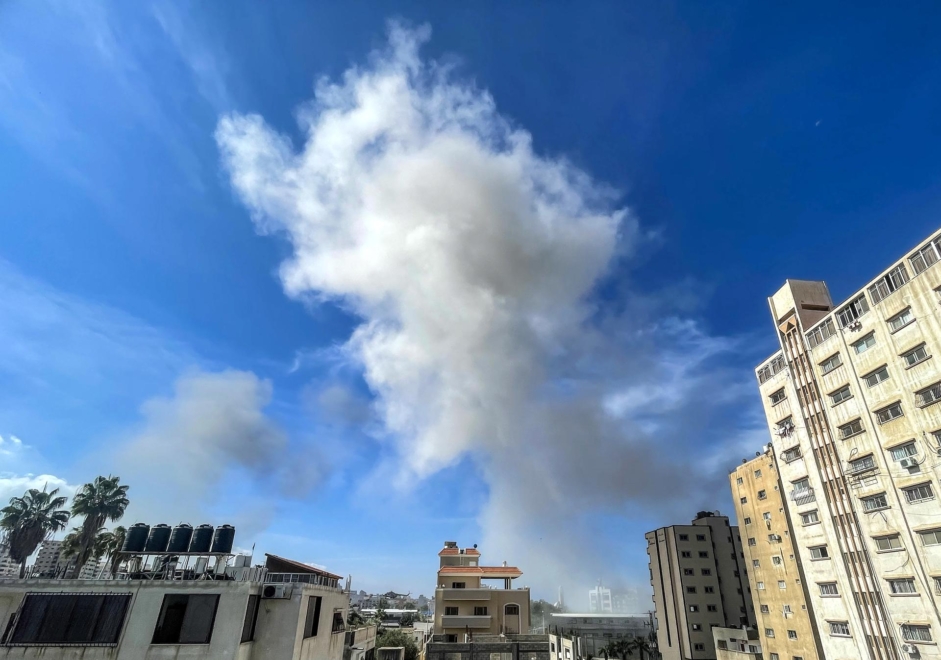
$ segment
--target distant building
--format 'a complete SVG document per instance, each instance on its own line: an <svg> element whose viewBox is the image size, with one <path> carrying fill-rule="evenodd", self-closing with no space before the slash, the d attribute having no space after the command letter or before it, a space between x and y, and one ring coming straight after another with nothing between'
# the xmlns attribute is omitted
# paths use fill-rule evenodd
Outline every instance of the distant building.
<svg viewBox="0 0 941 660"><path fill-rule="evenodd" d="M657 529L646 534L657 622L658 649L664 660L715 659L715 646L711 631L713 626L728 627L754 625L755 620L739 528L730 525L727 517L701 511L690 525L676 525Z"/></svg>
<svg viewBox="0 0 941 660"><path fill-rule="evenodd" d="M462 641L466 634L527 634L530 629L530 592L528 587L512 589L512 581L523 574L518 567L506 566L479 566L480 554L476 548L459 549L455 542L448 541L439 553L440 564L437 576L435 596L435 634L453 642ZM493 588L483 585L483 580L502 580L502 588Z"/></svg>
<svg viewBox="0 0 941 660"><path fill-rule="evenodd" d="M592 657L601 657L603 648L614 642L639 638L649 639L651 631L651 621L649 617L632 615L608 613L552 613L546 623L545 632L559 632L570 633L580 638L585 652Z"/></svg>
<svg viewBox="0 0 941 660"><path fill-rule="evenodd" d="M31 567L31 576L36 577L55 577L60 568L60 556L62 541L58 540L44 540L41 545L35 560Z"/></svg>
<svg viewBox="0 0 941 660"><path fill-rule="evenodd" d="M19 577L20 563L15 562L10 555L9 546L5 544L0 544L0 577Z"/></svg>
<svg viewBox="0 0 941 660"><path fill-rule="evenodd" d="M613 606L611 590L602 586L600 582L597 587L589 591L589 611L593 613L609 613L613 612Z"/></svg>
<svg viewBox="0 0 941 660"><path fill-rule="evenodd" d="M716 660L762 660L763 656L758 631L753 628L737 628L716 627L712 629ZM803 656L789 651L786 655L772 652L771 657L777 657L783 659L803 658Z"/></svg>
<svg viewBox="0 0 941 660"><path fill-rule="evenodd" d="M434 635L425 650L425 660L450 660L457 658L472 660L486 659L515 660L577 660L586 656L581 652L578 638L570 635L542 634L514 635L474 634L459 642L449 641L448 635Z"/></svg>

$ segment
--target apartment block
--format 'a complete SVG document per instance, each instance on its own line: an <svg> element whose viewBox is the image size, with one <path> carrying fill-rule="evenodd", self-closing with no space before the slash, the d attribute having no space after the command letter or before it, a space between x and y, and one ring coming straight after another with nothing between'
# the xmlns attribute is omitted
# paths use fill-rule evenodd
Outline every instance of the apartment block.
<svg viewBox="0 0 941 660"><path fill-rule="evenodd" d="M613 612L612 591L599 583L598 586L589 591L589 612L598 613Z"/></svg>
<svg viewBox="0 0 941 660"><path fill-rule="evenodd" d="M0 544L0 577L16 577L19 575L20 565L12 559L10 555L9 546L4 544Z"/></svg>
<svg viewBox="0 0 941 660"><path fill-rule="evenodd" d="M663 660L715 659L716 655L712 627L735 627L753 625L755 620L739 528L730 525L728 517L708 512L700 512L690 525L677 525L660 528L646 534L658 633L656 638Z"/></svg>
<svg viewBox="0 0 941 660"><path fill-rule="evenodd" d="M941 585L941 507L937 497L941 436L941 370L933 355L941 349L941 233L925 240L841 303L834 305L825 282L790 280L768 300L781 349L756 369L781 481L786 492L794 548L808 582L809 607L815 618L825 657L882 660L913 657L938 658L939 614L938 604Z"/></svg>
<svg viewBox="0 0 941 660"><path fill-rule="evenodd" d="M480 552L475 548L458 548L457 543L448 541L440 552L435 595L435 635L443 636L443 642L464 642L466 637L477 634L510 635L527 635L530 631L530 592L528 587L512 588L512 581L523 574L519 568L511 566L480 566ZM503 588L486 586L485 581L494 580Z"/></svg>
<svg viewBox="0 0 941 660"><path fill-rule="evenodd" d="M761 636L761 643L750 640L739 645L743 648L758 646L772 659L822 660L823 656L819 644L819 632L808 606L807 583L799 556L795 549L793 533L790 528L785 488L779 477L774 451L769 447L755 458L745 461L729 475L739 527L745 540L743 547L757 623L757 633Z"/></svg>
<svg viewBox="0 0 941 660"><path fill-rule="evenodd" d="M58 540L47 540L43 541L35 560L31 568L31 575L37 577L54 577L59 569L59 564L62 542Z"/></svg>

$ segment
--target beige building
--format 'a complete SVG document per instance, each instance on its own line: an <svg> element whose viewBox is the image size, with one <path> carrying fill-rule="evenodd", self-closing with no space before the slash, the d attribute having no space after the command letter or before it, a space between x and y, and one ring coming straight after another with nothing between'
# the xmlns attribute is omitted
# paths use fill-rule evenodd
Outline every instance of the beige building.
<svg viewBox="0 0 941 660"><path fill-rule="evenodd" d="M716 658L712 627L733 627L753 624L755 617L749 592L739 527L730 525L727 517L702 511L690 525L676 525L657 529L646 534L657 626L657 644L663 660L711 659Z"/></svg>
<svg viewBox="0 0 941 660"><path fill-rule="evenodd" d="M715 646L716 660L762 660L763 656L758 634L755 629L730 628L714 627L712 631Z"/></svg>
<svg viewBox="0 0 941 660"><path fill-rule="evenodd" d="M756 611L757 629L761 634L760 646L769 658L780 660L823 660L816 623L808 609L807 585L799 555L795 550L787 513L788 503L784 496L784 487L779 478L774 451L768 450L739 466L730 476L731 485L739 527L745 540L743 547L753 603ZM759 645L756 640L745 646Z"/></svg>
<svg viewBox="0 0 941 660"><path fill-rule="evenodd" d="M768 301L781 348L756 370L782 483L786 485L793 541L804 572L825 658L834 660L851 659L941 658L937 644L941 634L938 605L941 582L941 507L937 498L941 418L941 371L933 355L941 349L941 277L939 235L924 241L844 301L834 306L824 282L790 280Z"/></svg>
<svg viewBox="0 0 941 660"><path fill-rule="evenodd" d="M512 581L523 574L517 567L508 566L480 566L480 554L476 548L459 549L455 542L448 541L439 553L440 564L437 576L435 596L435 635L443 635L446 642L464 641L465 635L482 634L528 634L530 630L530 592L528 587L512 588ZM485 580L495 580L502 584L502 588L487 586Z"/></svg>
<svg viewBox="0 0 941 660"><path fill-rule="evenodd" d="M9 546L4 544L0 543L0 577L18 577L19 575L20 565L11 558L9 550Z"/></svg>

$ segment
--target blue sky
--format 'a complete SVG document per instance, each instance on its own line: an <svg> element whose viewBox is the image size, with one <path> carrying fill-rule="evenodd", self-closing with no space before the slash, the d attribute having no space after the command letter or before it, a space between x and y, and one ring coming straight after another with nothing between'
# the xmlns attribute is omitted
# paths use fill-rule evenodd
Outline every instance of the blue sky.
<svg viewBox="0 0 941 660"><path fill-rule="evenodd" d="M432 3L9 3L0 6L0 175L4 189L0 247L0 495L46 480L66 488L112 470L131 483L134 520L236 523L239 544L322 564L367 589L430 592L440 542L480 543L486 559L519 564L539 596L554 597L558 584L578 595L595 579L638 589L638 608L647 607L643 531L711 507L729 511L726 470L766 440L751 369L774 348L764 300L787 278L826 279L836 299L848 294L938 225L940 45L930 32L932 4L896 9L798 4L775 13L751 3L478 3L459 8ZM702 473L701 485L664 490L665 476L689 468Z"/></svg>

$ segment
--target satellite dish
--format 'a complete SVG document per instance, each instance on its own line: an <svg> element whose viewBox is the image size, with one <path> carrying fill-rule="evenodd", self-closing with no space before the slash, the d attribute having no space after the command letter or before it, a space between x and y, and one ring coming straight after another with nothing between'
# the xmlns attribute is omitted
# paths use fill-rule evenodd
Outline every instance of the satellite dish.
<svg viewBox="0 0 941 660"><path fill-rule="evenodd" d="M475 549L478 547L476 543L473 546L474 550Z"/></svg>

